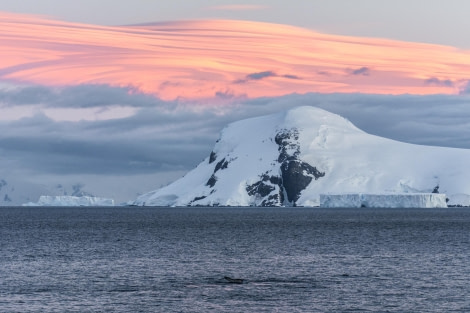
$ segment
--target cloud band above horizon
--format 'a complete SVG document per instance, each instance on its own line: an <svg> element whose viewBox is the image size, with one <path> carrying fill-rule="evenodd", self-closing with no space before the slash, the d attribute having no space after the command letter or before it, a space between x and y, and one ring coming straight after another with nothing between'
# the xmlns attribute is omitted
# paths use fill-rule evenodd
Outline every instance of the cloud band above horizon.
<svg viewBox="0 0 470 313"><path fill-rule="evenodd" d="M85 84L105 84L121 87L129 87L133 90L154 95L164 100L179 99L193 101L216 99L223 101L240 98L272 97L293 93L317 92L322 93L428 94L456 94L469 91L468 82L470 78L470 52L452 47L372 38L350 37L325 34L305 29L284 25L232 20L205 20L168 22L151 24L113 27L64 22L35 16L4 13L0 13L0 80L16 83L37 84L52 86L67 86Z"/></svg>

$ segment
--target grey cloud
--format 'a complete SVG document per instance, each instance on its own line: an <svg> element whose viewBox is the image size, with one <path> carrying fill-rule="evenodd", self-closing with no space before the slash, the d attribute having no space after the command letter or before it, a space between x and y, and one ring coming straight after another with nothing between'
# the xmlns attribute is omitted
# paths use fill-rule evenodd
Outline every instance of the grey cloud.
<svg viewBox="0 0 470 313"><path fill-rule="evenodd" d="M277 75L277 74L271 71L265 71L263 72L253 73L246 76L246 79L251 80L258 80L263 79L269 77L276 77Z"/></svg>
<svg viewBox="0 0 470 313"><path fill-rule="evenodd" d="M236 97L234 93L233 92L229 90L224 90L226 91L217 91L215 94L216 97L223 99L232 99Z"/></svg>
<svg viewBox="0 0 470 313"><path fill-rule="evenodd" d="M448 79L442 80L438 78L434 77L427 79L425 81L426 86L427 85L443 86L448 87L453 87L454 85L453 81L452 81Z"/></svg>
<svg viewBox="0 0 470 313"><path fill-rule="evenodd" d="M84 174L111 175L121 175L150 173L172 169L188 169L187 164L193 163L195 158L203 159L204 153L197 152L197 145L202 143L196 139L176 142L168 140L153 140L148 139L134 140L129 139L123 140L106 140L102 138L95 140L79 140L75 138L55 138L50 136L39 138L13 137L0 139L0 143L4 155L8 155L29 169L36 172L45 172L53 174L71 175Z"/></svg>
<svg viewBox="0 0 470 313"><path fill-rule="evenodd" d="M299 79L301 78L295 75L285 74L287 75L282 75L282 77L290 79Z"/></svg>
<svg viewBox="0 0 470 313"><path fill-rule="evenodd" d="M40 104L49 107L74 108L87 108L113 106L144 107L150 107L163 102L150 95L143 94L138 92L133 87L114 87L107 85L98 85L88 84L86 85L69 86L61 88L51 88L43 86L32 86L4 89L0 89L0 103L13 106L16 105L23 105Z"/></svg>
<svg viewBox="0 0 470 313"><path fill-rule="evenodd" d="M177 82L166 81L164 82L159 85L159 89L161 90L166 88L169 87L177 87L181 85L181 84Z"/></svg>
<svg viewBox="0 0 470 313"><path fill-rule="evenodd" d="M232 90L228 89L224 90L221 90L214 93L215 97L219 99L219 100L219 102L223 102L225 101L220 101L221 100L226 100L227 103L231 103L244 100L245 99L247 99L247 95L244 93L236 93Z"/></svg>
<svg viewBox="0 0 470 313"><path fill-rule="evenodd" d="M22 105L37 104L46 103L51 100L54 96L52 90L49 88L41 86L29 86L24 88L6 89L0 89L0 102L9 105Z"/></svg>
<svg viewBox="0 0 470 313"><path fill-rule="evenodd" d="M350 70L349 69L350 74L355 75L369 76L370 74L370 69L367 67L361 67L361 68Z"/></svg>
<svg viewBox="0 0 470 313"><path fill-rule="evenodd" d="M200 110L194 111L169 106L164 108L150 108L142 109L132 116L124 118L98 121L62 122L53 121L42 114L12 122L0 122L0 153L5 159L14 160L18 167L27 168L34 172L62 175L91 174L108 175L112 174L123 175L161 172L171 170L189 170L203 160L209 153L221 130L229 120L225 117L220 117L217 112Z"/></svg>
<svg viewBox="0 0 470 313"><path fill-rule="evenodd" d="M290 74L279 75L276 73L272 71L264 71L262 72L258 72L249 74L243 79L236 80L234 83L238 84L245 83L249 81L258 80L260 80L271 77L281 77L289 79L300 79L300 77L296 75Z"/></svg>

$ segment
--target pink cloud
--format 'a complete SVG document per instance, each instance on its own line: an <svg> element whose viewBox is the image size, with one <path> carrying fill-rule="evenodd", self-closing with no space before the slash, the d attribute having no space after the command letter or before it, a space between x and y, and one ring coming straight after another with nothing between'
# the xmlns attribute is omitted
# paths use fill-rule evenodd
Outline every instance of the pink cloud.
<svg viewBox="0 0 470 313"><path fill-rule="evenodd" d="M385 94L458 94L462 88L456 84L436 84L424 83L430 79L441 82L467 81L470 76L470 53L452 47L390 40L330 35L291 26L256 22L224 20L181 21L134 26L112 27L63 22L34 16L0 13L0 80L48 85L107 84L114 86L132 86L142 92L156 95L166 100L179 99L199 100L221 97L221 91L230 90L230 95L240 95L244 97L277 96L291 93L320 92L355 92Z"/></svg>

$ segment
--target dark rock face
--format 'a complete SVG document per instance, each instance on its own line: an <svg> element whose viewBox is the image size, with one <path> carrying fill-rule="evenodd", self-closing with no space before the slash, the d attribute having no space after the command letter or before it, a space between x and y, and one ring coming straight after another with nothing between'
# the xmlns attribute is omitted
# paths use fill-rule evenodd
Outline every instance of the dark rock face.
<svg viewBox="0 0 470 313"><path fill-rule="evenodd" d="M275 143L279 145L278 152L279 150L278 163L282 163L289 160L293 160L297 159L297 158L300 153L300 149L297 142L299 134L296 128L289 130L281 130L275 137Z"/></svg>
<svg viewBox="0 0 470 313"><path fill-rule="evenodd" d="M221 169L226 169L228 166L229 162L225 160L225 158L223 159L217 163L215 168L214 173L215 173Z"/></svg>
<svg viewBox="0 0 470 313"><path fill-rule="evenodd" d="M190 207L193 203L206 198L206 196L199 196L201 197L196 197L189 203Z"/></svg>
<svg viewBox="0 0 470 313"><path fill-rule="evenodd" d="M263 206L280 206L285 204L285 200L294 205L299 198L301 193L311 182L325 176L325 173L321 172L316 168L305 162L303 162L299 159L300 151L300 147L298 142L299 136L299 132L296 128L279 130L274 139L278 147L279 154L277 160L280 165L279 172L275 175L271 175L267 172L261 175L259 181L246 187L247 194L262 199L260 205Z"/></svg>
<svg viewBox="0 0 470 313"><path fill-rule="evenodd" d="M263 200L263 201L261 204L261 206L266 207L281 206L284 201L284 197L282 193L274 193L276 194L269 195L267 199Z"/></svg>
<svg viewBox="0 0 470 313"><path fill-rule="evenodd" d="M284 196L280 178L276 176L270 176L266 173L260 176L260 181L246 187L247 192L251 196L255 196L260 198L264 198L260 205L263 206L279 206L283 204L284 200Z"/></svg>
<svg viewBox="0 0 470 313"><path fill-rule="evenodd" d="M281 168L282 178L283 182L283 186L286 192L287 196L289 202L295 203L300 196L301 191L305 189L311 182L313 178L316 180L319 178L324 176L326 174L319 171L314 167L307 163L296 160L286 161L282 163Z"/></svg>
<svg viewBox="0 0 470 313"><path fill-rule="evenodd" d="M212 151L210 155L209 162L209 164L213 163L216 159L217 157L216 153L213 151Z"/></svg>
<svg viewBox="0 0 470 313"><path fill-rule="evenodd" d="M282 184L282 179L280 177L276 176L271 176L270 175L269 180L271 184L281 186Z"/></svg>
<svg viewBox="0 0 470 313"><path fill-rule="evenodd" d="M215 186L218 179L216 175L217 172L224 169L228 168L228 166L230 162L224 158L216 164L213 173L206 183L206 186L210 186L208 187L212 188ZM213 151L212 151L209 158L209 164L210 164L214 163L217 159L217 154ZM190 206L194 202L198 202L196 201L202 200L208 196L198 196L193 199L189 204ZM214 188L211 192L211 195L215 190Z"/></svg>
<svg viewBox="0 0 470 313"><path fill-rule="evenodd" d="M217 181L217 177L213 174L207 182L206 185L212 187L210 188L214 187Z"/></svg>
<svg viewBox="0 0 470 313"><path fill-rule="evenodd" d="M207 181L206 185L212 187L210 188L214 187L217 181L217 176L214 174L220 170L226 169L228 167L229 161L226 161L225 158L224 158L216 164L215 168L212 175L208 181ZM213 152L212 151L210 158L210 162L208 163L214 163L217 157L215 153Z"/></svg>
<svg viewBox="0 0 470 313"><path fill-rule="evenodd" d="M262 181L259 181L254 184L251 185L246 188L247 191L250 196L257 195L261 197L265 197L269 195L271 192L275 190L275 187L266 183Z"/></svg>
<svg viewBox="0 0 470 313"><path fill-rule="evenodd" d="M281 206L287 204L294 205L299 198L302 191L313 181L325 176L325 172L320 172L317 168L307 163L300 160L299 131L295 128L283 129L276 134L274 140L278 147L277 167L273 162L273 171L269 171L260 175L259 180L252 184L245 187L248 195L254 197L256 205L265 206ZM217 184L218 177L218 172L228 168L234 159L229 160L225 157L220 160L215 164L213 172L206 185L212 188ZM216 162L218 158L216 153L212 151L209 158L209 164ZM205 198L205 196L200 196L193 199L191 203L196 202ZM212 189L212 193L216 190Z"/></svg>
<svg viewBox="0 0 470 313"><path fill-rule="evenodd" d="M299 137L299 133L296 127L288 130L286 129L279 131L275 137L275 141L278 145L279 156L278 157L278 162L281 163L281 170L282 186L286 193L288 201L294 204L300 196L301 191L305 189L310 184L313 179L317 180L318 178L322 177L326 174L320 171L306 162L302 162L298 157L300 153L300 149L298 141Z"/></svg>

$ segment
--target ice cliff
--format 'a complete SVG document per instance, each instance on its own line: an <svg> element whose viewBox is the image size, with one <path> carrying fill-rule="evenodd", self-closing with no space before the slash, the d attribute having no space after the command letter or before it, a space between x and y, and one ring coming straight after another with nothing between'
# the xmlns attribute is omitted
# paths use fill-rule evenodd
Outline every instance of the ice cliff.
<svg viewBox="0 0 470 313"><path fill-rule="evenodd" d="M397 194L320 194L320 207L329 208L357 208L361 207L376 208L446 208L447 206L445 194L430 193L401 193Z"/></svg>
<svg viewBox="0 0 470 313"><path fill-rule="evenodd" d="M114 206L114 200L105 198L94 197L88 196L79 196L81 197L73 196L40 196L38 202L30 202L22 205L25 206Z"/></svg>
<svg viewBox="0 0 470 313"><path fill-rule="evenodd" d="M180 179L165 187L148 193L129 203L133 205L162 206L194 206L198 205L239 206L320 206L320 194L342 194L353 193L376 194L404 194L431 193L438 185L441 192L446 194L451 203L458 205L461 198L468 202L466 195L470 195L470 150L409 144L367 134L342 117L314 107L299 107L284 112L235 122L225 127L208 158Z"/></svg>

